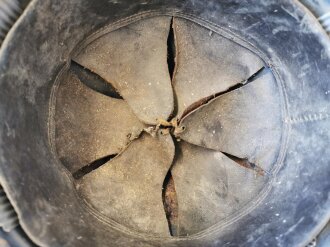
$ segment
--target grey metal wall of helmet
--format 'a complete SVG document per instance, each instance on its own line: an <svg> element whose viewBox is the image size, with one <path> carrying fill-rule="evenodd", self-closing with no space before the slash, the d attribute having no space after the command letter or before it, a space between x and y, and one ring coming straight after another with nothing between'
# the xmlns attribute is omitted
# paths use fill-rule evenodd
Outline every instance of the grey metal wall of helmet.
<svg viewBox="0 0 330 247"><path fill-rule="evenodd" d="M300 0L315 16L326 31L330 36L330 1L328 0ZM329 246L330 242L330 222L329 222L322 232L311 242L309 246L313 246L324 247Z"/></svg>
<svg viewBox="0 0 330 247"><path fill-rule="evenodd" d="M327 32L329 35L330 33L330 1L328 0L301 0L301 1L317 18L323 27Z"/></svg>

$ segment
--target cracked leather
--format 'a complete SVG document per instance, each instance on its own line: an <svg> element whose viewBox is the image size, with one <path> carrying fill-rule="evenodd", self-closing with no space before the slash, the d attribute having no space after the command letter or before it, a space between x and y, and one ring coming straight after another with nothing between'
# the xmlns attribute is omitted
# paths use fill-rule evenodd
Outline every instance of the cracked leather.
<svg viewBox="0 0 330 247"><path fill-rule="evenodd" d="M147 64L151 64L156 53L163 53L165 43L169 42L165 37L163 30L158 28L162 35L149 36L154 26L165 25L168 34L170 30L168 17L153 17L131 24L106 34L91 42L73 59L83 67L74 66L76 74L80 75L89 70L106 78L106 83L115 87L120 95L124 95L124 100L108 99L122 105L103 105L98 103L99 94L92 95L81 90L76 78L69 77L59 84L56 106L56 145L60 160L68 167L78 166L86 155L92 155L96 161L105 156L121 152L118 156L100 168L96 167L85 175L77 184L82 198L103 217L124 225L135 231L167 237L169 230L164 231L164 218L165 210L159 210L162 205L160 198L161 191L159 187L171 166L174 185L178 199L178 220L174 224L169 218L169 227L177 230L175 235L182 236L196 234L218 224L248 206L267 184L268 179L255 176L245 177L245 186L250 189L247 199L240 183L226 183L225 190L214 178L220 179L228 174L229 180L240 181L242 176L235 171L239 168L245 170L241 164L223 154L221 159L207 159L207 154L214 155L208 149L213 149L246 159L260 167L271 169L278 155L281 137L281 116L279 98L272 73L254 75L263 64L259 58L250 51L220 35L212 34L210 39L209 30L190 21L175 17L172 21L176 54L175 61L173 93L176 95L179 118L186 111L186 115L182 120L182 124L187 129L180 134L175 130L176 136L187 142L201 146L192 152L183 152L179 161L175 155L173 164L171 155L159 153L147 141L133 141L139 138L144 125L127 108L132 100L142 99L138 103L153 106L155 111L148 109L141 115L138 111L136 115L143 123L146 118L151 119L159 113L158 118L164 125L168 125L164 119L163 112L167 105L172 106L172 97L168 97L168 90L156 92L158 88L167 86L161 83L164 74L169 74L168 68L161 67L151 70ZM197 108L191 114L187 110L191 102L219 93L224 94ZM159 138L160 149L173 144L171 139ZM177 149L187 149L187 143L175 141ZM250 83L235 90L230 88L242 82ZM197 67L204 68L198 74L194 73ZM179 103L183 100L190 99L187 105ZM264 114L269 111L273 112L267 119ZM130 144L127 135L135 137ZM139 153L138 145L146 145ZM167 167L163 168L164 159L168 161ZM133 111L142 108L134 104ZM138 66L136 58L143 58ZM156 45L150 47L150 38ZM132 152L130 147L134 147L138 151ZM102 122L102 117L110 120ZM120 160L120 170L116 164ZM230 196L220 196L228 192ZM85 81L94 79L84 77ZM150 97L150 93L154 91L155 95ZM230 55L230 49L236 52ZM157 67L157 61L151 65ZM157 103L153 102L157 94ZM252 189L255 184L259 189Z"/></svg>
<svg viewBox="0 0 330 247"><path fill-rule="evenodd" d="M276 162L281 144L282 121L278 90L276 84L275 80L271 72L267 71L248 84L228 93L221 95L202 106L182 119L181 124L186 127L186 131L179 135L182 139L196 145L201 146L231 154L242 158L246 158L251 162L267 170L272 169L272 165Z"/></svg>
<svg viewBox="0 0 330 247"><path fill-rule="evenodd" d="M138 136L142 131L145 126L139 120L132 111L124 100L107 97L88 88L80 81L76 75L69 71L67 76L60 85L57 93L56 112L56 142L58 157L68 170L73 173L92 162L108 155L120 153L127 145L130 141L130 136Z"/></svg>
<svg viewBox="0 0 330 247"><path fill-rule="evenodd" d="M143 136L130 144L124 152L104 165L100 168L88 174L77 182L78 191L83 194L84 198L98 210L103 214L109 217L119 223L144 232L158 236L169 236L168 225L164 211L162 200L162 187L164 179L172 163L174 155L174 146L171 136L162 136L152 137L146 133Z"/></svg>
<svg viewBox="0 0 330 247"><path fill-rule="evenodd" d="M182 116L184 110L194 103L201 99L217 93L225 91L250 77L264 66L263 61L251 51L224 37L215 33L208 29L190 21L179 18L174 18L173 23L174 34L176 39L176 65L173 84L178 101L178 116Z"/></svg>
<svg viewBox="0 0 330 247"><path fill-rule="evenodd" d="M85 48L74 60L84 66L103 77L117 89L128 103L138 117L146 123L151 124L156 124L158 118L167 119L173 111L173 96L170 77L168 72L167 61L167 46L166 42L171 22L170 17L156 17L158 18L147 19L117 30L101 37Z"/></svg>
<svg viewBox="0 0 330 247"><path fill-rule="evenodd" d="M180 154L172 170L173 179L175 184L175 188L177 193L179 209L178 213L177 234L181 236L194 234L206 229L215 224L234 214L240 210L250 202L263 188L267 182L267 178L258 176L257 179L255 174L247 169L243 169L225 155L219 152L202 148L188 143L182 142L180 145Z"/></svg>

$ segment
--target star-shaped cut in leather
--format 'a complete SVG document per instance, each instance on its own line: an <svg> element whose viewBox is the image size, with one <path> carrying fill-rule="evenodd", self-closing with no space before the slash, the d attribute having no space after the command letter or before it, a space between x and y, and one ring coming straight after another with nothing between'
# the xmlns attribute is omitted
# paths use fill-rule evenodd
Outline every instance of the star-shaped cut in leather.
<svg viewBox="0 0 330 247"><path fill-rule="evenodd" d="M267 185L272 168L276 162L280 147L282 123L278 88L272 72L255 53L225 37L189 20L173 17L159 16L141 20L107 33L86 45L78 55L72 58L71 67L63 75L56 94L55 136L57 153L60 160L73 176L76 189L82 198L99 216L113 221L136 232L158 236L187 236L203 231L222 221L234 216L253 202Z"/></svg>

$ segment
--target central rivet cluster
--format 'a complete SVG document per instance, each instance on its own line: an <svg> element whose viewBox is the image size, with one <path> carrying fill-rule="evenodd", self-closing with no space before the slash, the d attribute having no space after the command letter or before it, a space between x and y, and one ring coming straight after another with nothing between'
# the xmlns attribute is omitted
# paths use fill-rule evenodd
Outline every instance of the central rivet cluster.
<svg viewBox="0 0 330 247"><path fill-rule="evenodd" d="M179 126L178 119L176 118L174 118L170 121L169 121L161 119L157 119L157 123L159 123L155 126L152 126L144 128L144 131L154 137L157 136L158 133L162 135L167 135L171 134L175 137L179 139L179 134L183 133L185 130L185 126Z"/></svg>

